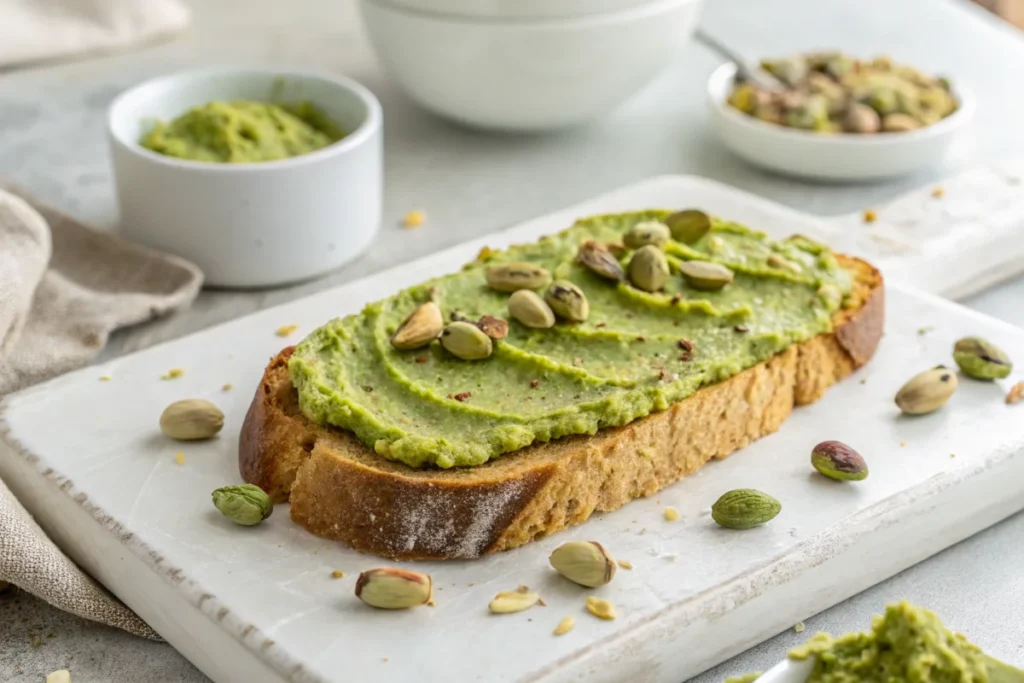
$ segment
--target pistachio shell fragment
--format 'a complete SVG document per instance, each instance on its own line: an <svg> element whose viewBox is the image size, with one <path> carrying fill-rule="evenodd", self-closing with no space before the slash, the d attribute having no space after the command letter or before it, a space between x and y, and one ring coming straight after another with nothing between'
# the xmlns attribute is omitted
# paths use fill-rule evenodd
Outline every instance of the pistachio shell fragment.
<svg viewBox="0 0 1024 683"><path fill-rule="evenodd" d="M527 586L520 586L514 591L505 591L499 592L489 604L489 611L494 614L499 614L516 613L528 609L540 601L540 597L538 593L531 591Z"/></svg>
<svg viewBox="0 0 1024 683"><path fill-rule="evenodd" d="M607 584L613 579L616 571L616 563L602 545L594 541L572 541L561 545L552 552L549 558L550 564L559 574L573 582L585 587L596 588Z"/></svg>
<svg viewBox="0 0 1024 683"><path fill-rule="evenodd" d="M557 636L566 634L574 628L574 620L570 615L561 620L552 633Z"/></svg>
<svg viewBox="0 0 1024 683"><path fill-rule="evenodd" d="M633 225L625 234L622 241L629 249L638 249L644 246L652 245L660 249L664 247L671 238L671 232L666 224L655 221L646 221Z"/></svg>
<svg viewBox="0 0 1024 683"><path fill-rule="evenodd" d="M222 429L224 421L224 413L211 402L201 399L187 399L174 402L165 409L160 418L160 427L162 432L171 439L186 441L207 439L213 437Z"/></svg>
<svg viewBox="0 0 1024 683"><path fill-rule="evenodd" d="M974 379L985 380L1001 379L1006 377L1011 373L1013 366L1011 361L1005 352L994 344L978 337L968 337L959 340L954 344L953 354L954 360L963 372Z"/></svg>
<svg viewBox="0 0 1024 683"><path fill-rule="evenodd" d="M664 288L670 273L667 260L663 252L657 247L653 245L646 245L636 250L629 263L629 277L632 284L643 291L656 292Z"/></svg>
<svg viewBox="0 0 1024 683"><path fill-rule="evenodd" d="M508 321L489 315L483 315L476 323L477 327L493 340L501 340L508 336Z"/></svg>
<svg viewBox="0 0 1024 683"><path fill-rule="evenodd" d="M812 466L821 474L831 479L843 481L858 481L867 478L869 472L865 460L856 450L841 442L832 440L819 443L812 449L811 460Z"/></svg>
<svg viewBox="0 0 1024 683"><path fill-rule="evenodd" d="M589 317L589 302L581 289L570 281L564 280L558 280L553 283L547 291L544 298L546 302L557 316L572 322L583 322Z"/></svg>
<svg viewBox="0 0 1024 683"><path fill-rule="evenodd" d="M555 315L551 308L535 291L525 289L514 292L508 300L508 306L509 314L523 325L532 328L546 329L551 327L556 323Z"/></svg>
<svg viewBox="0 0 1024 683"><path fill-rule="evenodd" d="M781 503L770 495L755 489L736 489L723 494L712 506L712 518L720 525L727 528L741 530L749 529L764 524L778 515L781 510Z"/></svg>
<svg viewBox="0 0 1024 683"><path fill-rule="evenodd" d="M548 270L534 264L523 262L508 262L495 265L488 268L485 273L486 281L491 288L503 292L513 292L523 289L538 289L545 286L551 282L551 276Z"/></svg>
<svg viewBox="0 0 1024 683"><path fill-rule="evenodd" d="M405 609L427 604L432 598L432 581L430 575L394 568L378 568L361 572L355 586L355 596L367 604L378 609Z"/></svg>
<svg viewBox="0 0 1024 683"><path fill-rule="evenodd" d="M958 383L956 374L944 366L940 366L915 375L900 389L895 398L895 402L902 412L907 414L918 415L930 413L942 407L956 391Z"/></svg>
<svg viewBox="0 0 1024 683"><path fill-rule="evenodd" d="M420 348L429 344L440 334L444 326L443 316L439 307L433 301L428 301L414 309L399 326L391 338L391 345L398 350L411 350Z"/></svg>
<svg viewBox="0 0 1024 683"><path fill-rule="evenodd" d="M449 324L443 331L440 338L442 346L453 355L463 360L480 360L489 357L493 351L493 344L491 339L487 334L474 324L469 322L460 321Z"/></svg>
<svg viewBox="0 0 1024 683"><path fill-rule="evenodd" d="M693 244L710 231L712 222L710 216L702 211L694 209L686 209L670 215L666 219L665 223L669 227L673 239L685 244Z"/></svg>
<svg viewBox="0 0 1024 683"><path fill-rule="evenodd" d="M624 272L616 257L603 245L593 240L589 240L580 245L577 255L577 261L593 273L603 278L618 281L624 280Z"/></svg>
<svg viewBox="0 0 1024 683"><path fill-rule="evenodd" d="M712 291L720 289L733 281L734 275L732 271L723 265L714 262L693 260L695 261L684 261L680 266L680 271L690 286L698 290Z"/></svg>

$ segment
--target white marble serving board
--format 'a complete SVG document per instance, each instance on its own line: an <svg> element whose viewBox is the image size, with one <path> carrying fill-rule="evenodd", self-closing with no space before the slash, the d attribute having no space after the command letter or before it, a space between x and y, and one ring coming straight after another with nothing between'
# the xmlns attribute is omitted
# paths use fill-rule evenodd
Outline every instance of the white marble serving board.
<svg viewBox="0 0 1024 683"><path fill-rule="evenodd" d="M677 683L1023 508L1024 406L1006 407L1002 396L1021 373L996 384L966 380L945 410L917 419L900 418L891 398L909 374L950 360L952 340L969 333L987 337L1024 359L1024 331L931 296L889 285L887 331L875 360L814 405L798 409L779 432L653 496L518 550L474 561L410 564L434 575L437 605L401 613L374 611L353 598L354 577L362 570L389 563L311 536L291 522L283 505L259 528L236 528L209 504L212 489L239 480L236 464L237 432L267 358L329 318L356 311L369 301L433 275L456 269L486 244L497 247L557 231L582 214L658 206L698 205L781 236L796 232L822 237L835 231L828 223L702 179L664 176L336 289L66 376L11 396L0 402L0 475L62 546L217 683L384 681L559 681ZM546 557L555 546L570 539L596 539L635 567L593 592L571 585L550 571ZM208 397L226 412L226 428L216 441L185 445L169 442L157 430L158 415L169 402L186 397ZM743 532L720 529L709 518L709 505L727 489L751 486L766 490L784 502L782 514L765 527ZM809 448L824 439L840 439L859 449L871 464L871 477L860 484L839 484L823 479L809 468ZM486 605L496 592L523 584L538 588L547 604L516 615L489 616ZM583 611L590 593L609 599L619 609L617 621L600 621ZM550 632L565 615L576 618L576 630L557 638ZM274 331L286 324L300 325L294 337L283 341ZM186 371L179 379L162 382L159 375L176 366ZM663 507L679 508L681 520L665 522ZM336 568L349 576L332 580Z"/></svg>

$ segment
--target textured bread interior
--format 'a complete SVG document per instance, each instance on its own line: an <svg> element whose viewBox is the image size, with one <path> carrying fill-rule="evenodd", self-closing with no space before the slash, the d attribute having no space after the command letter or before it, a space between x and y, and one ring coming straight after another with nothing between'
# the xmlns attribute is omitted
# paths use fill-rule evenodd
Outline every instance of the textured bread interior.
<svg viewBox="0 0 1024 683"><path fill-rule="evenodd" d="M635 498L651 495L714 459L719 459L778 429L794 407L816 401L832 385L869 360L881 338L884 313L884 290L880 273L863 261L840 256L840 263L855 276L850 306L835 315L833 331L793 346L723 382L706 387L666 410L592 436L576 436L533 445L477 467L418 470L380 457L346 431L315 425L302 416L286 365L292 349L285 349L269 365L254 398L241 435L239 461L243 478L266 489L278 501L290 500L292 519L319 536L336 539L359 550L398 559L441 559L467 557L512 548L586 520L593 512L614 510Z"/></svg>

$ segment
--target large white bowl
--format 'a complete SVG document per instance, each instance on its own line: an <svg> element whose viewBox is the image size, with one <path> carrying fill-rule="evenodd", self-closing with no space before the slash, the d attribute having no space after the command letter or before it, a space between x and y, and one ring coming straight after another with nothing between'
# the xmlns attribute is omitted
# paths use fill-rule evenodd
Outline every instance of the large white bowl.
<svg viewBox="0 0 1024 683"><path fill-rule="evenodd" d="M723 142L733 152L760 167L790 175L813 179L844 181L872 180L903 175L940 162L946 154L955 138L967 127L974 114L974 99L966 89L958 87L955 92L960 105L956 112L935 124L910 132L867 135L845 134L823 134L789 128L756 119L729 106L726 101L736 76L736 65L726 64L718 68L709 79L707 89L708 102L712 118Z"/></svg>
<svg viewBox="0 0 1024 683"><path fill-rule="evenodd" d="M497 18L506 17L529 18L577 17L616 11L650 2L652 0L374 0L380 4L434 14Z"/></svg>
<svg viewBox="0 0 1024 683"><path fill-rule="evenodd" d="M694 31L702 0L652 0L621 10L570 18L523 19L468 17L401 8L374 0L361 0L360 7L369 37L382 64L409 95L428 110L465 124L490 129L525 131L551 129L581 123L606 113L633 95L671 64Z"/></svg>
<svg viewBox="0 0 1024 683"><path fill-rule="evenodd" d="M204 271L207 284L229 287L271 286L302 280L330 271L358 256L370 244L380 224L382 201L382 128L380 107L373 94L347 78L302 72L225 68L185 72L150 80L121 94L111 105L108 116L108 130L121 214L121 231L126 236L193 261ZM309 101L347 134L341 141L315 152L279 161L235 164L188 161L165 156L140 147L139 140L155 119L168 120L209 101L235 99L290 102Z"/></svg>

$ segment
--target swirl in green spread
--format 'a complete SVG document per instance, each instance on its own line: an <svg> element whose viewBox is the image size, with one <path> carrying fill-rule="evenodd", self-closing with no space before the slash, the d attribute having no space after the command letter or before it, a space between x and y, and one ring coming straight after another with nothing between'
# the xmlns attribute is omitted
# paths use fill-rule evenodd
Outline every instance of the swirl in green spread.
<svg viewBox="0 0 1024 683"><path fill-rule="evenodd" d="M830 330L837 298L817 295L823 284L848 294L852 279L827 249L802 237L778 242L741 226L716 220L711 231L691 246L670 240L665 249L672 271L666 290L653 294L597 277L575 262L578 245L588 240L620 244L624 232L639 222L666 219L668 211L647 211L587 218L559 234L501 252L487 252L457 273L438 278L367 306L361 313L326 323L297 346L289 366L304 414L316 423L346 428L382 456L416 467L435 465L443 468L476 465L535 443L620 425L669 407L703 387L726 379L798 342ZM530 329L510 319L508 338L496 343L492 357L469 362L453 358L435 342L429 348L397 352L388 339L410 310L433 297L447 317L456 311L474 320L485 314L506 318L508 295L487 287L484 274L487 266L504 261L528 261L549 269L556 279L570 280L584 290L591 309L588 321L572 325L561 321L550 329ZM713 260L735 271L735 281L717 292L699 291L688 286L678 272L678 263L691 259ZM790 268L768 266L772 253L788 261ZM692 354L680 347L681 339L693 343ZM619 258L628 264L629 251Z"/></svg>

